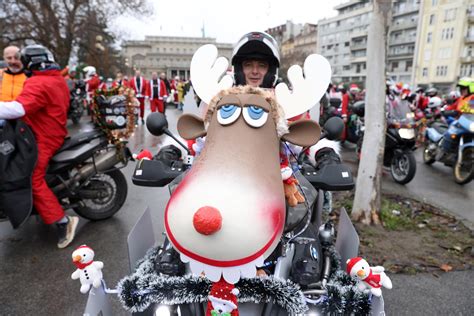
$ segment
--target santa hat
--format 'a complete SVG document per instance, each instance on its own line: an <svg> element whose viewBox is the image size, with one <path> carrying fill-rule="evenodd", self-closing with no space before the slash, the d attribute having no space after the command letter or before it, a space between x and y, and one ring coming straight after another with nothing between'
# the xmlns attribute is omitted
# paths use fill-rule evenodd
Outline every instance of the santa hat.
<svg viewBox="0 0 474 316"><path fill-rule="evenodd" d="M348 260L347 260L346 264L347 264L346 270L349 275L351 271L355 264L364 259L360 257L354 257L356 258L352 258Z"/></svg>
<svg viewBox="0 0 474 316"><path fill-rule="evenodd" d="M77 248L76 248L75 252L76 251L80 249L85 249L83 248L88 249L93 252L95 252L90 247L84 244L85 245L82 245Z"/></svg>
<svg viewBox="0 0 474 316"><path fill-rule="evenodd" d="M234 287L234 285L227 283L222 279L215 283L212 287L211 292L209 296L209 301L214 302L225 303L235 309L237 308L237 297L236 297L239 293L238 289Z"/></svg>
<svg viewBox="0 0 474 316"><path fill-rule="evenodd" d="M145 149L138 154L139 155L135 154L132 155L134 159L140 160L142 159L151 160L153 159L153 155L152 154L149 150Z"/></svg>

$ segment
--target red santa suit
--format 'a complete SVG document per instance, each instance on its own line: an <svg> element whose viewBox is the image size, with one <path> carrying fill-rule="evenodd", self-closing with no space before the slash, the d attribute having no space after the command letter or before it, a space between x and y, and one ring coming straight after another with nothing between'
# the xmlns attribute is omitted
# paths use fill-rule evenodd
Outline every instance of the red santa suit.
<svg viewBox="0 0 474 316"><path fill-rule="evenodd" d="M150 103L151 112L160 111L158 112L164 113L164 100L167 96L167 92L165 82L158 78L156 79L151 79L147 85L147 96L149 97Z"/></svg>
<svg viewBox="0 0 474 316"><path fill-rule="evenodd" d="M145 99L147 88L147 81L144 77L140 76L138 77L133 77L131 81L129 83L129 87L133 89L135 92L136 97L138 100L140 104L140 118L143 119L144 117L144 109Z"/></svg>
<svg viewBox="0 0 474 316"><path fill-rule="evenodd" d="M47 71L34 71L33 76L25 81L24 87L21 93L16 100L23 106L25 113L24 120L31 128L35 136L38 148L38 160L32 178L32 186L34 206L43 220L47 224L51 224L63 218L65 214L55 195L48 186L45 180L45 176L49 161L54 154L62 145L67 134L66 123L67 125L67 113L70 99L69 90L66 83L59 70L49 70Z"/></svg>

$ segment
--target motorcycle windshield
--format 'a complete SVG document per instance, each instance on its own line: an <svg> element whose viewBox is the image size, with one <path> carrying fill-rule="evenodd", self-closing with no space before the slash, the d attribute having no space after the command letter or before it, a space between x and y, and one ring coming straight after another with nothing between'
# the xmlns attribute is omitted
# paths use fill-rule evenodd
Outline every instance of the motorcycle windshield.
<svg viewBox="0 0 474 316"><path fill-rule="evenodd" d="M395 98L395 99L387 101L387 114L389 122L393 123L396 122L406 124L410 124L414 123L414 114L410 108L408 101L404 100L400 100L399 98Z"/></svg>
<svg viewBox="0 0 474 316"><path fill-rule="evenodd" d="M459 119L458 122L463 128L469 131L473 132L472 127L471 129L471 124L474 124L474 114L462 114Z"/></svg>

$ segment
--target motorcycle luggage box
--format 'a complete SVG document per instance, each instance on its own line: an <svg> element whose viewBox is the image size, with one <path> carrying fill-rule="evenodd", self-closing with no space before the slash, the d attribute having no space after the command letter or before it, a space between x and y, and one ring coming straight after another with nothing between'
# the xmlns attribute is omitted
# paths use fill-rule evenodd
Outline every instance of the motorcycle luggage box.
<svg viewBox="0 0 474 316"><path fill-rule="evenodd" d="M143 159L137 162L135 170L132 177L132 182L136 185L140 186L157 187L162 187L168 184L185 171L184 164L180 161L176 161L170 166L166 165L166 164L159 160L149 160Z"/></svg>
<svg viewBox="0 0 474 316"><path fill-rule="evenodd" d="M317 189L321 189L327 191L342 191L349 190L353 189L355 185L353 177L349 167L345 165L341 164L336 164L332 165L326 165L321 169L317 171L312 167L308 165L304 166L303 174L308 181Z"/></svg>

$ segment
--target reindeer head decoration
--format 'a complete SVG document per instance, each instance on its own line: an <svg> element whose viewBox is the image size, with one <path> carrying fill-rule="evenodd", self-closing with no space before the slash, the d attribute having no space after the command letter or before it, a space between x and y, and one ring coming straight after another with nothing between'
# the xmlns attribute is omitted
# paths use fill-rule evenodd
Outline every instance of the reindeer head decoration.
<svg viewBox="0 0 474 316"><path fill-rule="evenodd" d="M235 283L242 277L254 277L258 266L262 266L264 260L276 247L281 237L285 222L285 200L280 170L280 139L301 146L311 146L320 139L320 127L316 122L308 120L300 121L287 125L286 119L305 112L318 102L327 87L331 73L329 63L320 55L310 55L305 62L305 79L300 66L292 66L287 73L294 89L291 93L284 83L275 88L276 99L272 92L248 86L231 88L232 80L228 75L219 80L227 68L228 62L223 56L216 60L218 50L212 45L206 45L197 50L191 62L191 72L195 91L209 106L204 120L194 115L185 114L178 120L178 131L184 139L206 136L205 147L189 172L177 188L170 199L165 212L165 228L172 245L180 252L182 261L190 263L191 270L196 274L204 272L209 279L216 282L223 276L228 283Z"/></svg>

